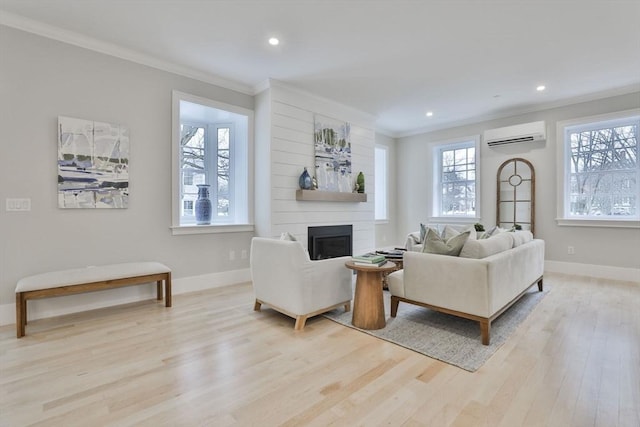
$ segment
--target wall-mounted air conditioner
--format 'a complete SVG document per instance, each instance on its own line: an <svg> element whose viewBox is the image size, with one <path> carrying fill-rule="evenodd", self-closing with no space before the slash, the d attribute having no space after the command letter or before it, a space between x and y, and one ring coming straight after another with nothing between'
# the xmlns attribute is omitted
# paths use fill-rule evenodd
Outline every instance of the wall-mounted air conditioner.
<svg viewBox="0 0 640 427"><path fill-rule="evenodd" d="M504 145L517 143L543 141L546 139L546 126L544 121L533 122L488 130L484 132L484 141L490 146Z"/></svg>

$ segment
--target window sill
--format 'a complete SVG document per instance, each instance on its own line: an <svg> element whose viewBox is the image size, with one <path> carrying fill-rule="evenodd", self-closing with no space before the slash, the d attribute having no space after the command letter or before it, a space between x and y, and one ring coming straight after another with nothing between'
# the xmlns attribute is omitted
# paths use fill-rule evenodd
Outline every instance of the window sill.
<svg viewBox="0 0 640 427"><path fill-rule="evenodd" d="M603 219L583 218L585 219L567 218L556 218L556 221L559 226L591 227L623 228L640 228L640 220L632 219L610 219L612 218Z"/></svg>
<svg viewBox="0 0 640 427"><path fill-rule="evenodd" d="M375 221L375 225L383 225L388 224L391 222L387 219L376 219Z"/></svg>
<svg viewBox="0 0 640 427"><path fill-rule="evenodd" d="M208 234L229 233L238 232L254 232L254 224L212 224L210 225L190 225L174 226L170 227L173 236L174 235Z"/></svg>
<svg viewBox="0 0 640 427"><path fill-rule="evenodd" d="M429 217L428 221L432 224L462 224L466 225L467 224L472 225L481 221L481 217L470 217L448 216L442 217Z"/></svg>

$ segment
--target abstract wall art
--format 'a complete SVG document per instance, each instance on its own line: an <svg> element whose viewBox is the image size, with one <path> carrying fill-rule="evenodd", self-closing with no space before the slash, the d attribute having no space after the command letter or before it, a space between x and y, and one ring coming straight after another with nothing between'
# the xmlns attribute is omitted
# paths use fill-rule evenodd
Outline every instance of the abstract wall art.
<svg viewBox="0 0 640 427"><path fill-rule="evenodd" d="M128 128L115 124L59 116L58 121L58 207L63 208L127 208L129 195L129 133Z"/></svg>
<svg viewBox="0 0 640 427"><path fill-rule="evenodd" d="M319 191L352 192L354 187L351 168L351 156L350 123L340 121L315 114L314 123L315 153L315 173Z"/></svg>

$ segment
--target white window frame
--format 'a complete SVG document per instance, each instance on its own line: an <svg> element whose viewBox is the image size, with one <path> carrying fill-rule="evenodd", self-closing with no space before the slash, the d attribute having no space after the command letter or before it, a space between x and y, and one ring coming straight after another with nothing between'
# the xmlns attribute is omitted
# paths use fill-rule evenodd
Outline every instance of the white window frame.
<svg viewBox="0 0 640 427"><path fill-rule="evenodd" d="M433 184L432 189L432 215L428 220L433 223L444 222L448 223L473 224L481 220L480 214L481 210L480 161L480 135L474 135L435 143L432 150L433 166L432 180ZM442 194L442 167L440 159L442 151L447 151L467 147L475 147L475 215L443 215L441 210Z"/></svg>
<svg viewBox="0 0 640 427"><path fill-rule="evenodd" d="M389 205L388 201L389 189L389 150L387 146L381 145L375 145L374 152L374 200L374 215L376 223L385 223L389 221ZM378 158L379 154L383 155L382 159Z"/></svg>
<svg viewBox="0 0 640 427"><path fill-rule="evenodd" d="M254 231L253 218L253 118L253 111L240 107L173 90L172 97L172 222L171 229L173 235L212 233L241 232ZM243 116L242 121L247 126L235 126L236 139L230 142L230 147L232 159L230 182L230 195L237 210L227 218L223 219L213 216L211 225L181 224L181 176L180 141L181 105L182 101L228 112L232 115ZM215 122L207 120L207 125ZM195 122L189 119L183 121ZM216 213L218 206L214 206Z"/></svg>
<svg viewBox="0 0 640 427"><path fill-rule="evenodd" d="M640 109L633 109L624 111L579 118L558 122L556 126L557 154L557 216L556 221L559 226L613 227L634 228L640 228L640 217L624 218L616 218L612 216L597 217L593 216L578 217L570 215L569 211L570 181L571 165L571 149L565 138L570 129L576 127L583 127L588 128L590 124L597 128L604 122L608 125L614 126L622 122L633 120L640 121ZM640 203L640 193L636 196L637 203ZM640 183L640 168L636 180ZM640 192L640 184L637 188Z"/></svg>

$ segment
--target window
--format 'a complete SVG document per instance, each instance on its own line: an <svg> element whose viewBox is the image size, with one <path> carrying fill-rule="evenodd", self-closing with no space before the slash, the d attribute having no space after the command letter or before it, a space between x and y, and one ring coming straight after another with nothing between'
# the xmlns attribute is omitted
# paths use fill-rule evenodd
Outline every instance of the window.
<svg viewBox="0 0 640 427"><path fill-rule="evenodd" d="M212 202L214 217L212 221L216 223L216 218L229 217L230 199L229 183L230 173L230 142L232 135L232 124L204 123L195 124L182 121L180 127L181 131L180 146L180 158L182 179L181 194L181 201L195 201L198 197L198 184L210 184L210 198ZM186 210L181 213L181 224L188 224L196 221L192 208L190 214Z"/></svg>
<svg viewBox="0 0 640 427"><path fill-rule="evenodd" d="M561 220L575 220L608 221L612 225L629 220L637 222L640 218L638 202L640 198L640 167L638 163L638 133L640 126L640 111L635 110L630 112L607 115L559 123L558 129L560 145L562 149L562 173L563 181L560 220L561 225L575 225Z"/></svg>
<svg viewBox="0 0 640 427"><path fill-rule="evenodd" d="M479 136L453 142L437 144L434 148L434 167L433 216L438 217L476 218L479 211L478 200L478 166L476 153L478 153Z"/></svg>
<svg viewBox="0 0 640 427"><path fill-rule="evenodd" d="M375 168L374 172L375 202L375 220L385 221L388 220L388 204L387 187L388 165L388 151L387 147L381 146L375 146Z"/></svg>
<svg viewBox="0 0 640 427"><path fill-rule="evenodd" d="M194 204L193 200L184 200L183 203L183 214L188 216L192 216L194 214L193 212Z"/></svg>
<svg viewBox="0 0 640 427"><path fill-rule="evenodd" d="M174 183L172 226L174 234L228 231L250 231L254 228L250 225L249 198L250 171L249 166L249 145L251 111L174 91ZM213 212L211 226L196 226L195 215L195 203L198 197L198 187L202 184L209 184L209 197L212 203Z"/></svg>

